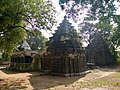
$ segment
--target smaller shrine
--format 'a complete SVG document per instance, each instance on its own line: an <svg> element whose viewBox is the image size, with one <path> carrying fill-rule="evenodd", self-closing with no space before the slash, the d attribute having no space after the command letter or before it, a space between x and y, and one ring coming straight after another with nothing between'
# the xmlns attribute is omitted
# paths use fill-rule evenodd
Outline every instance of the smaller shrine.
<svg viewBox="0 0 120 90"><path fill-rule="evenodd" d="M112 64L112 66L115 62L115 58L114 60L113 56L110 51L107 44L106 43L102 36L99 32L96 32L94 35L94 37L91 41L87 48L86 49L86 59L88 64L91 64L89 63L94 64L97 66L107 66Z"/></svg>
<svg viewBox="0 0 120 90"><path fill-rule="evenodd" d="M38 52L38 51L33 50L35 51L31 50L30 51L30 46L29 45L25 40L21 47L23 50L18 52L14 52L11 58L10 65L10 67L9 68L14 70L21 71L26 71L39 70L40 68L40 59L39 61L40 58Z"/></svg>
<svg viewBox="0 0 120 90"><path fill-rule="evenodd" d="M44 72L48 71L50 73L48 74L63 76L71 76L82 75L80 74L86 71L86 62L84 50L82 47L81 43L81 39L79 35L77 34L76 29L75 31L73 27L69 21L67 19L66 15L64 18L64 19L56 31L50 39L47 50L43 55L41 59L41 70Z"/></svg>

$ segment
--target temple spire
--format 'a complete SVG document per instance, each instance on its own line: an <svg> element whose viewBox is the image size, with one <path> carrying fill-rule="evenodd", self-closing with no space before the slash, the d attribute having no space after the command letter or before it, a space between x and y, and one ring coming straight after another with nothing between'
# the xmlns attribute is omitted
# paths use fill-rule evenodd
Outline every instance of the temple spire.
<svg viewBox="0 0 120 90"><path fill-rule="evenodd" d="M56 32L53 36L57 34L63 34L72 32L73 28L74 29L72 25L69 21L66 15L65 15L63 20L62 23L59 24L58 29L57 31L56 29Z"/></svg>

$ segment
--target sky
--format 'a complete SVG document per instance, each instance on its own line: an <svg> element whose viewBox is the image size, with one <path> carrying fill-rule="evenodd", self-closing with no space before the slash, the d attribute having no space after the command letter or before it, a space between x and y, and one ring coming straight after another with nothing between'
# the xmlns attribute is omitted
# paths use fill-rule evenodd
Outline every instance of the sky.
<svg viewBox="0 0 120 90"><path fill-rule="evenodd" d="M65 11L62 11L60 5L59 4L59 0L51 0L53 4L53 5L58 13L56 20L57 21L57 25L55 27L54 25L52 29L53 31L53 32L49 31L45 31L45 30L42 31L43 35L47 38L52 37L52 32L53 34L55 29L56 30L57 30L57 26L61 23L65 14ZM116 2L114 3L116 6L117 10L116 14L117 12L117 15L120 15L120 3ZM86 15L87 14L87 10L86 10L82 13L85 13L81 15L83 16L79 16L81 19L81 21L77 23L81 23ZM77 29L77 24L73 23L72 23L75 28ZM71 20L70 22L72 22Z"/></svg>
<svg viewBox="0 0 120 90"><path fill-rule="evenodd" d="M61 8L59 4L59 0L51 0L53 4L53 5L55 8L58 14L56 19L57 23L57 25L55 27L54 25L52 29L53 31L53 32L48 31L44 31L44 29L42 32L45 37L49 39L49 37L53 36L52 35L51 33L54 33L54 29L55 30L57 30L57 26L59 26L59 25L62 21L63 20L65 15L65 11L63 10L61 10ZM81 17L81 21L79 22L78 23L82 22L82 20L83 20L85 16L86 12L84 12L85 14L80 16ZM76 28L77 28L77 24L73 23L71 24ZM70 22L72 22L71 20Z"/></svg>
<svg viewBox="0 0 120 90"><path fill-rule="evenodd" d="M61 8L59 4L59 0L51 0L53 4L53 5L55 8L58 14L56 19L57 23L57 24L55 27L54 25L52 29L53 31L53 32L49 31L47 31L43 30L42 33L45 37L49 39L49 37L52 37L52 32L53 34L55 29L56 30L57 30L57 26L60 24L58 23L61 23L65 14L65 12L61 10Z"/></svg>

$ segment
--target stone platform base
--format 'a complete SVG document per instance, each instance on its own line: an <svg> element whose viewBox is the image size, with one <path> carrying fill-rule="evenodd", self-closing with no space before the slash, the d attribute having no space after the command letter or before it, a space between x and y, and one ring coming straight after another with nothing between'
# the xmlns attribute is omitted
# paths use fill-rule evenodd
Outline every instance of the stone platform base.
<svg viewBox="0 0 120 90"><path fill-rule="evenodd" d="M90 73L90 71L83 71L85 72L77 73L71 73L67 74L55 73L51 73L51 75L56 76L61 76L66 77L79 76L84 75L88 73Z"/></svg>

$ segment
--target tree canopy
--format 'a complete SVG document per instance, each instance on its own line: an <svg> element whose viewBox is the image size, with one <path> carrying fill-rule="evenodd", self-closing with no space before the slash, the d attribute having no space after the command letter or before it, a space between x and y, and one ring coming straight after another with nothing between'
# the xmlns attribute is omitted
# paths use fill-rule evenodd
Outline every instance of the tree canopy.
<svg viewBox="0 0 120 90"><path fill-rule="evenodd" d="M40 31L36 30L34 31L32 31L28 32L28 35L26 40L30 46L32 50L38 50L45 47L45 43L47 40L48 39L44 37Z"/></svg>
<svg viewBox="0 0 120 90"><path fill-rule="evenodd" d="M50 30L50 29L54 23L54 16L55 12L52 6L48 4L43 0L0 0L0 50L1 52L5 51L6 52L11 53L17 45L21 40L25 39L27 34L26 35L27 30L38 30L42 29L46 30Z"/></svg>

